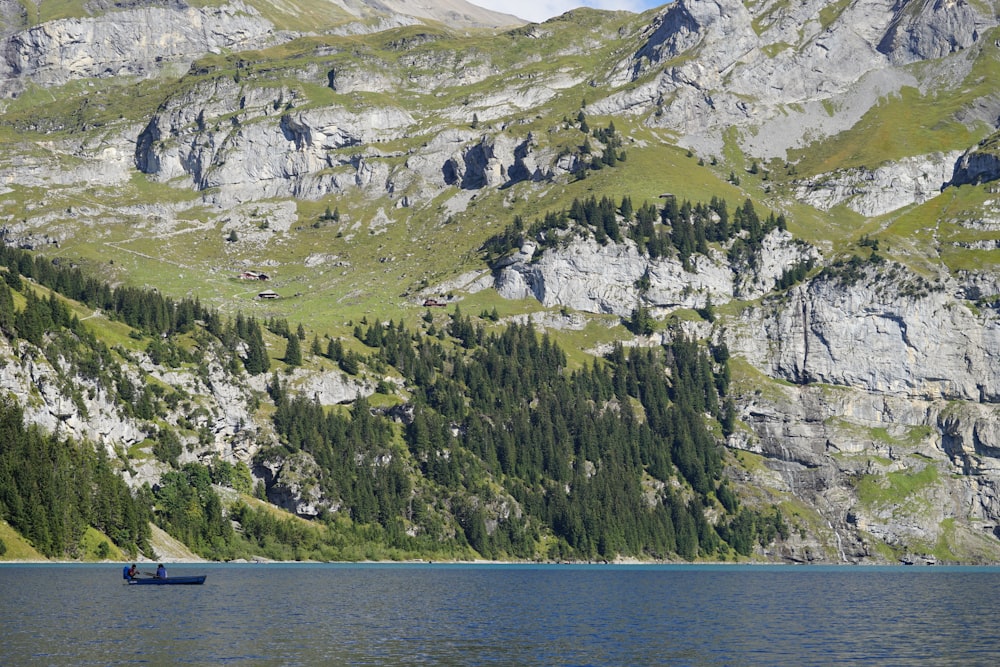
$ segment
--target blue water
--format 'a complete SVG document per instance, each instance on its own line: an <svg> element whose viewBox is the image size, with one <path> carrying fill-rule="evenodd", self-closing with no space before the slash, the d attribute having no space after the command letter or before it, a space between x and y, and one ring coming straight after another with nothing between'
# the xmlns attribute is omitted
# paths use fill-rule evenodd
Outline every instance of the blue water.
<svg viewBox="0 0 1000 667"><path fill-rule="evenodd" d="M208 573L204 586L123 586L120 565L0 565L0 665L367 665L768 665L1000 665L1000 633L993 609L1000 594L1000 568L707 566L293 565L172 565L170 575Z"/></svg>

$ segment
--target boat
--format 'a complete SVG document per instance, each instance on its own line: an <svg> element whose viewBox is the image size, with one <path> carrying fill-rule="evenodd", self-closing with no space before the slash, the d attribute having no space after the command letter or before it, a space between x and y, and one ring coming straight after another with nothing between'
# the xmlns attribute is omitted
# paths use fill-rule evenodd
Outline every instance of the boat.
<svg viewBox="0 0 1000 667"><path fill-rule="evenodd" d="M164 578L150 577L128 579L128 585L202 585L208 575L199 575L197 576L180 576Z"/></svg>

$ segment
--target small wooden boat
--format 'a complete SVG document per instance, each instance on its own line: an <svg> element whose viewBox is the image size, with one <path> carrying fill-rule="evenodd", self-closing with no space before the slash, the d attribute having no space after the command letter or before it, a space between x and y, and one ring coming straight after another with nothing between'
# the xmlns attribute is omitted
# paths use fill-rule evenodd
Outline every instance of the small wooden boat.
<svg viewBox="0 0 1000 667"><path fill-rule="evenodd" d="M128 585L202 585L208 575L200 575L198 576L180 576L164 578L150 577L128 579Z"/></svg>

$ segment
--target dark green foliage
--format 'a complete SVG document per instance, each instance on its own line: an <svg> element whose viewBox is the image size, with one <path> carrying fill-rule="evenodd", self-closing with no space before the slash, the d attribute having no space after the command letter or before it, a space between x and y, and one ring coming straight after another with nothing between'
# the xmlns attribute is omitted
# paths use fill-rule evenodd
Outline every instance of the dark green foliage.
<svg viewBox="0 0 1000 667"><path fill-rule="evenodd" d="M723 431L723 435L727 438L734 433L737 420L737 414L735 404L731 396L727 396L723 406L723 413L720 422Z"/></svg>
<svg viewBox="0 0 1000 667"><path fill-rule="evenodd" d="M462 539L484 557L536 557L540 534L552 534L556 546L545 556L565 558L607 558L619 554L692 557L711 556L731 548L704 517L703 508L718 501L728 515L739 510L735 495L722 479L722 450L708 430L704 415L723 418L719 387L726 387L725 349L714 350L714 357L694 342L680 337L663 350L615 350L606 360L567 374L565 353L529 325L513 325L500 332L486 333L457 308L448 329L459 345L452 348L390 322L357 327L356 336L375 349L376 363L391 364L405 377L413 393L412 415L402 433L408 457L393 449L390 428L361 401L349 416L325 411L312 401L279 395L274 421L289 453L306 450L323 470L319 481L328 495L343 502L341 510L357 523L377 524L403 548L413 542L396 528L401 520L419 533L446 539L440 513L429 511L436 498L447 497ZM687 500L670 490L673 479L679 479L696 493ZM648 477L665 483L654 493L641 481ZM520 511L500 513L496 509L515 502ZM416 478L408 476L406 466L415 465ZM635 415L633 405L641 407L644 420Z"/></svg>
<svg viewBox="0 0 1000 667"><path fill-rule="evenodd" d="M22 409L5 401L0 403L0 514L41 553L49 557L76 557L80 555L80 539L88 525L101 530L121 548L131 554L148 549L150 511L148 497L135 497L104 455L90 446L43 434L37 427L24 427Z"/></svg>
<svg viewBox="0 0 1000 667"><path fill-rule="evenodd" d="M291 517L280 517L265 510L253 509L244 503L238 503L231 509L230 516L239 523L243 532L243 538L252 544L255 553L268 553L275 557L290 560L299 558L302 553L314 554L323 546L318 533L303 523Z"/></svg>
<svg viewBox="0 0 1000 667"><path fill-rule="evenodd" d="M599 243L606 244L609 240L619 244L623 239L617 217L617 207L611 199L603 196L599 202L594 196L582 201L574 200L568 213L569 218L593 232L594 236Z"/></svg>
<svg viewBox="0 0 1000 667"><path fill-rule="evenodd" d="M819 277L820 280L835 281L845 286L850 286L858 282L864 277L866 261L857 255L853 255L847 260L840 259L824 267ZM872 257L878 257L873 252Z"/></svg>
<svg viewBox="0 0 1000 667"><path fill-rule="evenodd" d="M337 207L331 212L330 206L326 206L324 214L319 217L320 221L328 221L337 222L340 220L340 216L339 207Z"/></svg>
<svg viewBox="0 0 1000 667"><path fill-rule="evenodd" d="M267 323L267 329L272 333L278 336L289 337L291 333L287 320L283 318L271 318Z"/></svg>
<svg viewBox="0 0 1000 667"><path fill-rule="evenodd" d="M796 263L793 267L786 269L778 280L775 285L776 289L782 290L786 289L803 280L814 265L814 259L810 259Z"/></svg>
<svg viewBox="0 0 1000 667"><path fill-rule="evenodd" d="M625 160L625 156L624 151L620 150L622 143L620 135L617 133L612 120L606 129L595 129L593 133L596 138L604 144L604 149L600 159L597 164L605 166L613 167L619 162Z"/></svg>
<svg viewBox="0 0 1000 667"><path fill-rule="evenodd" d="M710 243L729 244L729 261L755 267L763 238L774 229L786 229L784 216L771 214L762 223L749 199L737 209L731 220L725 201L714 196L708 204L680 201L671 195L665 197L664 206L659 209L649 202L634 210L631 200L626 196L619 207L608 197L597 198L593 196L584 200L574 199L569 209L556 213L549 213L529 226L519 217L499 235L489 238L481 249L489 262L505 256L529 239L540 247L536 254L574 235L587 236L592 234L599 243L622 243L626 234L652 259L669 256L673 252L688 270L694 270L689 258L696 254L707 254Z"/></svg>
<svg viewBox="0 0 1000 667"><path fill-rule="evenodd" d="M291 335L287 337L286 349L283 360L290 366L299 366L302 362L302 356L299 337L296 335Z"/></svg>
<svg viewBox="0 0 1000 667"><path fill-rule="evenodd" d="M641 304L639 304L633 309L630 317L626 325L630 331L636 335L649 336L655 331L655 321L652 316L649 309Z"/></svg>
<svg viewBox="0 0 1000 667"><path fill-rule="evenodd" d="M176 432L171 429L161 429L157 434L152 450L155 457L162 462L168 463L175 467L177 466L179 457L183 451L183 446Z"/></svg>
<svg viewBox="0 0 1000 667"><path fill-rule="evenodd" d="M210 470L213 483L231 488L243 494L253 494L253 478L249 468L243 461L233 465L227 461L216 459L212 464Z"/></svg>
<svg viewBox="0 0 1000 667"><path fill-rule="evenodd" d="M474 326L470 317L463 317L460 309L457 305L456 307L448 329L449 334L460 341L464 347L469 348L479 344L482 340L484 334L483 328Z"/></svg>
<svg viewBox="0 0 1000 667"><path fill-rule="evenodd" d="M338 360L338 365L341 370L350 375L357 375L360 370L360 360L359 355L351 351L343 355Z"/></svg>
<svg viewBox="0 0 1000 667"><path fill-rule="evenodd" d="M727 434L735 427L735 407L728 395L727 353L680 338L663 348L614 352L570 373L563 350L530 326L484 327L499 318L495 310L475 319L455 308L439 338L409 331L400 323L361 320L353 333L371 352L366 356L345 349L342 340L328 340L325 355L355 375L362 361L380 373L391 367L403 377L409 404L390 417L359 399L348 413L290 393L275 373L267 388L275 404L273 420L282 445L260 454L269 461L291 457L315 461L315 468L304 468L334 508L320 517L331 533L238 505L226 516L212 482L248 493L252 484L248 469L215 460L209 468L192 463L166 474L155 492L156 522L204 556L229 559L256 548L280 557L333 557L352 543L378 543L383 549L470 554L470 547L485 557L611 558L618 554L694 558L744 550L747 541L781 534L780 516L749 522L723 478L721 449L706 421L718 420ZM195 301L174 302L137 290L113 290L86 282L79 274L19 254L12 264L89 299L150 336L149 354L164 364L195 361L173 337L185 331L201 350L231 351L229 367L256 375L269 370L260 324L241 315L225 324ZM739 230L745 243L768 227L743 205L731 224L723 202L705 208L675 201L660 210L591 197L526 229L519 218L490 251L507 252L503 245L530 233L542 244L555 244L568 233L586 233L612 243L641 228L644 247L700 252L714 236ZM92 338L57 297L39 297L30 282L7 280L0 284L0 331L39 341L48 356L67 355L74 373L104 384L137 418L152 421L184 397L122 373L114 354ZM46 510L21 531L54 551L64 550L85 523L58 524ZM287 339L286 363L300 363L304 329L273 318L267 328ZM176 432L165 427L155 435L154 455L176 467L183 447ZM13 500L0 466L0 510L25 515L24 500ZM132 514L148 516L153 496L133 498ZM25 290L25 308L14 310L10 284ZM706 508L723 509L716 528L704 518ZM634 322L640 331L651 328L648 313ZM232 530L233 518L242 523L243 535ZM13 254L0 251L0 259L10 262ZM30 494L30 506L46 504ZM543 537L552 546L540 554ZM121 546L113 530L104 529Z"/></svg>
<svg viewBox="0 0 1000 667"><path fill-rule="evenodd" d="M326 412L320 404L301 397L289 398L282 393L273 419L275 427L289 452L303 451L310 454L324 472L320 483L328 497L342 500L354 520L361 523L379 523L388 528L405 513L411 489L409 478L397 453L393 455L391 443L393 434L391 422L374 416L365 399L358 399L349 417L335 412Z"/></svg>
<svg viewBox="0 0 1000 667"><path fill-rule="evenodd" d="M701 308L697 308L696 311L703 319L709 322L714 322L716 317L713 303L710 295L707 295L705 303Z"/></svg>
<svg viewBox="0 0 1000 667"><path fill-rule="evenodd" d="M728 482L724 480L716 490L716 497L728 513L735 513L738 509L738 501L736 496L729 486Z"/></svg>
<svg viewBox="0 0 1000 667"><path fill-rule="evenodd" d="M623 198L620 206L619 211L624 221L628 222L632 219L634 212L631 198L626 195Z"/></svg>
<svg viewBox="0 0 1000 667"><path fill-rule="evenodd" d="M778 537L787 538L788 530L779 509L773 505L768 513L752 509L744 508L735 513L731 520L719 526L718 532L737 553L744 556L750 555L756 542L764 547Z"/></svg>
<svg viewBox="0 0 1000 667"><path fill-rule="evenodd" d="M224 560L232 558L238 554L236 545L237 539L229 520L223 513L222 503L211 487L211 476L207 467L194 463L188 463L179 471L168 472L163 475L155 492L157 523L171 534L205 557Z"/></svg>
<svg viewBox="0 0 1000 667"><path fill-rule="evenodd" d="M236 337L245 344L244 366L247 372L252 375L263 373L269 370L270 362L264 342L261 327L254 318L247 318L238 312L234 325Z"/></svg>
<svg viewBox="0 0 1000 667"><path fill-rule="evenodd" d="M16 334L16 327L15 325L16 315L12 291L7 282L0 282L0 333L12 339ZM8 277L12 275L10 272L4 272L4 276Z"/></svg>
<svg viewBox="0 0 1000 667"><path fill-rule="evenodd" d="M331 360L337 362L343 358L344 353L344 349L342 341L336 338L332 338L328 341L325 356Z"/></svg>

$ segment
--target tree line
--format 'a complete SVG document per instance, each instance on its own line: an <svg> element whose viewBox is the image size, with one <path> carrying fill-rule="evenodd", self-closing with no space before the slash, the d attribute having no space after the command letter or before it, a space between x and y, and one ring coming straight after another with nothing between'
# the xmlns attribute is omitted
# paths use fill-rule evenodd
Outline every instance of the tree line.
<svg viewBox="0 0 1000 667"><path fill-rule="evenodd" d="M245 370L252 375L269 370L269 362L260 324L253 318L238 313L234 321L224 322L216 310L204 307L197 298L173 299L155 290L125 286L112 287L106 282L84 273L81 268L15 248L2 246L0 250L0 266L8 268L3 277L7 289L23 292L29 303L19 314L14 311L12 299L0 289L0 330L11 339L19 337L40 346L42 334L52 326L67 326L79 334L79 329L73 326L65 306L50 294L48 299L34 298L34 291L23 285L22 276L66 298L79 302L152 337L151 352L161 358L176 354L154 339L194 332L197 325L217 339L237 358L241 359Z"/></svg>
<svg viewBox="0 0 1000 667"><path fill-rule="evenodd" d="M679 337L662 350L615 350L605 359L569 372L564 352L545 335L539 336L530 325L513 325L492 333L456 309L447 328L454 347L397 323L372 323L354 333L374 350L372 362L390 365L403 374L411 391L412 415L402 432L408 456L391 447L391 432L375 429L373 411L362 401L348 415L329 413L310 400L278 395L274 423L289 450L307 449L321 465L328 488L337 490L345 512L358 520L403 525L412 532L430 530L426 511L414 512L405 498L413 495L424 510L445 496L468 544L485 557L534 557L548 538L546 557L608 558L620 553L649 556L717 556L730 550L747 554L754 539L770 532L763 527L781 515L740 507L723 476L722 450L704 417L732 428L733 408L728 392L728 356L724 350L711 354L693 341ZM729 520L713 525L705 519L707 508L721 508ZM521 512L497 518L495 508L513 500ZM347 435L355 419L369 436L353 443ZM409 467L416 476L413 485L401 483ZM379 452L390 464L372 465ZM352 491L361 481L364 494Z"/></svg>
<svg viewBox="0 0 1000 667"><path fill-rule="evenodd" d="M118 546L132 556L141 551L149 553L152 498L148 491L133 494L104 453L89 443L81 443L42 432L37 426L24 426L23 410L9 400L0 400L0 515L46 557L77 557L82 555L81 537L90 525L103 532Z"/></svg>
<svg viewBox="0 0 1000 667"><path fill-rule="evenodd" d="M72 553L84 526L96 525L127 550L146 549L150 519L209 558L232 558L262 551L275 557L368 557L375 553L478 555L490 558L608 559L617 556L712 558L743 554L787 531L777 509L743 506L723 472L724 450L713 431L731 432L735 415L728 389L728 352L678 336L663 347L614 351L572 370L561 347L528 324L496 328L489 317L471 318L456 307L441 329L425 319L423 332L398 323L362 322L354 333L370 352L348 355L339 341L329 341L325 354L333 359L401 374L409 400L397 409L377 409L361 398L348 409L332 409L293 392L275 372L268 386L280 446L260 452L257 462L306 454L316 463L326 508L312 525L281 519L243 502L227 508L213 489L214 483L249 491L249 472L216 462L175 467L181 443L169 426L156 431L154 452L175 466L154 489L128 490L110 462L91 447L24 428L16 411L5 412L3 461L0 465L0 509L16 528L49 554ZM0 253L8 268L0 287L0 330L11 339L30 336L56 355L55 342L75 347L73 372L98 377L141 419L154 419L164 403L181 397L129 379L114 353L93 338L53 292L43 299L20 277L22 269L72 294L75 271L7 250ZM267 358L259 323L240 315L226 324L195 301L175 302L154 293L91 289L116 316L167 335L150 337L165 359L184 358L175 336L213 337L247 372L266 372ZM267 322L267 327L291 340L305 339L301 325L294 333L283 320ZM22 294L24 307L14 308L14 289ZM251 364L254 345L264 353ZM27 510L41 506L42 521ZM269 490L258 486L253 492L264 498ZM315 339L311 352L323 352Z"/></svg>
<svg viewBox="0 0 1000 667"><path fill-rule="evenodd" d="M627 194L617 202L609 196L575 198L568 209L547 212L543 217L529 224L519 216L499 234L489 238L481 248L488 261L494 261L521 247L526 240L534 241L541 251L567 243L575 236L586 238L591 236L600 244L623 243L626 237L634 242L639 251L653 260L663 257L676 256L689 271L692 267L690 260L694 254L708 255L711 242L728 247L727 256L733 267L756 267L764 238L775 229L786 230L787 223L783 215L771 213L762 220L749 197L731 215L725 199L714 197L707 203L680 201L672 195L665 195L663 205L659 207L647 202L636 208Z"/></svg>

